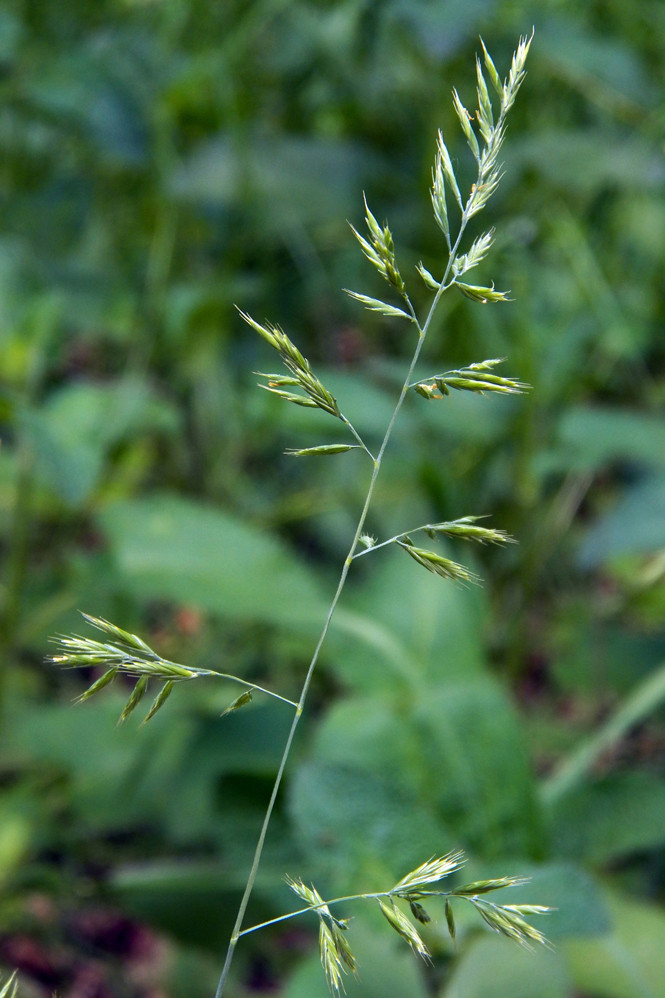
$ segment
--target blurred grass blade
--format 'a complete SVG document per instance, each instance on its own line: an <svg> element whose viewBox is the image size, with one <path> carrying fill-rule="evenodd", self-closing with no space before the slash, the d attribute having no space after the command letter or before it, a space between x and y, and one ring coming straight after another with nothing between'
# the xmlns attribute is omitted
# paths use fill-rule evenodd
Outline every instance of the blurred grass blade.
<svg viewBox="0 0 665 998"><path fill-rule="evenodd" d="M17 975L18 971L15 969L0 991L0 998L15 998L18 985Z"/></svg>
<svg viewBox="0 0 665 998"><path fill-rule="evenodd" d="M632 692L623 704L601 728L562 761L551 776L542 782L540 792L542 802L550 806L556 803L587 779L603 754L612 748L637 724L644 720L665 701L665 662Z"/></svg>
<svg viewBox="0 0 665 998"><path fill-rule="evenodd" d="M333 444L329 445L322 445L309 448L299 449L294 449L288 448L285 452L286 455L293 456L318 456L333 455L346 452L352 449L361 449L359 445L339 444Z"/></svg>

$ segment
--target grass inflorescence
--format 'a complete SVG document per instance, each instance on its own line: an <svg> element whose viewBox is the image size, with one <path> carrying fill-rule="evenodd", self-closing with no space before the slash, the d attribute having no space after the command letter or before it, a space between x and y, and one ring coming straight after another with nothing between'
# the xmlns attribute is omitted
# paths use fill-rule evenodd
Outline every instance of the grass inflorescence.
<svg viewBox="0 0 665 998"><path fill-rule="evenodd" d="M431 192L434 217L446 241L440 279L419 263L415 270L433 296L422 321L413 306L405 277L399 268L392 233L387 223L380 224L364 199L366 235L351 227L367 260L387 283L399 305L347 289L347 293L366 308L394 320L406 320L416 335L411 361L377 455L373 454L291 338L277 324L260 323L242 310L239 315L279 356L287 373L260 375L267 381L260 386L282 400L308 408L317 408L341 422L354 441L288 449L293 457L336 456L361 448L371 460L372 468L364 505L328 614L307 671L297 703L240 678L210 670L191 669L164 659L137 636L103 620L85 615L87 622L105 635L103 641L75 636L56 638L57 651L51 661L66 668L93 666L105 671L78 700L94 696L123 672L137 680L120 720L124 720L138 705L153 680L163 684L145 719L159 711L178 683L205 677L223 677L246 686L224 713L242 708L258 690L296 707L230 941L215 998L221 998L239 938L249 933L307 912L318 918L320 955L330 989L337 995L343 988L344 975L357 967L349 942L348 921L334 915L334 905L370 899L376 902L389 926L424 960L431 956L420 931L433 920L425 904L432 897L444 898L446 926L454 943L457 936L453 903L471 903L487 927L528 948L546 938L525 919L548 912L544 906L499 904L486 898L491 892L526 882L521 877L504 877L443 889L441 882L461 869L465 855L459 851L426 861L385 891L324 900L317 890L300 879L286 878L289 886L305 905L299 910L243 930L243 921L259 867L269 823L318 657L353 561L394 543L427 571L459 584L481 581L469 568L438 552L415 544L410 535L423 532L432 540L444 538L487 545L516 543L505 531L477 522L483 518L471 514L447 522L423 524L381 542L364 531L380 468L397 418L409 390L428 400L443 400L453 391L515 395L530 387L516 378L496 374L500 358L467 363L464 367L412 380L434 314L444 293L455 290L472 302L483 306L506 303L509 292L460 280L487 258L494 241L493 228L476 237L465 250L462 246L469 221L484 209L501 180L500 151L505 138L507 116L523 81L531 38L520 38L507 77L502 80L484 44L476 65L478 107L472 116L454 89L452 103L476 166L476 180L464 198L443 135L438 133ZM452 220L448 201L459 220Z"/></svg>

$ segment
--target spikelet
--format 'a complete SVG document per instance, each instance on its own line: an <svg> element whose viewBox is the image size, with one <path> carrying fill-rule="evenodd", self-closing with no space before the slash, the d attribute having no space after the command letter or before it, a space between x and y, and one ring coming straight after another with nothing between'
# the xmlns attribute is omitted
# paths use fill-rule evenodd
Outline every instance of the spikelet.
<svg viewBox="0 0 665 998"><path fill-rule="evenodd" d="M479 584L481 580L477 575L464 566L427 549L416 547L407 535L397 542L416 562L429 571L442 577L457 582Z"/></svg>
<svg viewBox="0 0 665 998"><path fill-rule="evenodd" d="M15 998L17 991L18 983L17 974L17 970L14 971L7 980L0 990L0 998Z"/></svg>
<svg viewBox="0 0 665 998"><path fill-rule="evenodd" d="M426 960L430 960L430 954L419 933L408 919L393 901L387 902L381 898L377 898L382 914L397 933L410 945L414 953Z"/></svg>
<svg viewBox="0 0 665 998"><path fill-rule="evenodd" d="M355 228L351 226L353 232L360 244L364 254L382 276L399 294L404 295L405 291L405 285L396 264L393 239L390 230L387 225L381 227L370 210L365 199L366 221L369 237L369 241L359 234Z"/></svg>
<svg viewBox="0 0 665 998"><path fill-rule="evenodd" d="M450 393L450 389L462 391L469 391L480 394L488 392L503 394L521 394L528 390L531 386L516 379L502 377L488 372L498 364L503 362L503 358L498 358L476 363L462 369L449 371L417 383L412 386L422 396L430 399L441 398Z"/></svg>
<svg viewBox="0 0 665 998"><path fill-rule="evenodd" d="M438 882L462 867L466 861L464 851L453 851L437 859L433 857L414 870L407 874L395 885L394 891L408 893L410 889Z"/></svg>
<svg viewBox="0 0 665 998"><path fill-rule="evenodd" d="M504 906L495 904L473 896L470 900L488 926L493 930L509 938L523 947L532 951L534 943L551 948L551 945L545 936L522 918L517 906ZM538 911L530 911L531 914L543 914L550 910L540 906L526 906L532 909L538 907Z"/></svg>
<svg viewBox="0 0 665 998"><path fill-rule="evenodd" d="M259 386L286 400L301 406L318 408L340 419L341 414L335 398L323 385L314 374L308 361L283 330L270 324L262 325L238 308L240 316L278 352L284 364L291 373L289 377L278 375L261 375L268 378L268 384ZM284 390L284 386L301 387L306 393L306 397Z"/></svg>
<svg viewBox="0 0 665 998"><path fill-rule="evenodd" d="M427 525L423 530L433 539L438 535L443 535L463 540L472 541L482 544L492 544L497 545L514 544L518 542L503 530L476 525L476 521L483 518L476 516L466 516L453 521Z"/></svg>

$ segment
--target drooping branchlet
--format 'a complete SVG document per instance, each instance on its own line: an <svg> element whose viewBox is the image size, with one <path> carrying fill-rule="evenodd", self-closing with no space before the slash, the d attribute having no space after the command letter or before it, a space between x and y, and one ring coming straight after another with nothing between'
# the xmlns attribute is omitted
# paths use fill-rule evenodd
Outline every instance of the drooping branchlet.
<svg viewBox="0 0 665 998"><path fill-rule="evenodd" d="M419 564L427 570L444 578L457 582L478 584L481 580L476 574L466 567L432 551L415 546L408 535L395 542L401 547Z"/></svg>
<svg viewBox="0 0 665 998"><path fill-rule="evenodd" d="M320 958L330 990L336 995L344 990L342 975L347 972L346 967L354 973L357 969L357 964L345 934L347 930L346 920L336 918L313 885L309 887L300 879L293 879L287 876L285 880L288 885L309 907L319 918L319 942Z"/></svg>
<svg viewBox="0 0 665 998"><path fill-rule="evenodd" d="M430 960L430 953L418 932L406 916L397 906L392 898L387 902L379 897L378 902L383 915L396 932L409 944L415 954L426 960Z"/></svg>
<svg viewBox="0 0 665 998"><path fill-rule="evenodd" d="M450 394L450 389L484 394L488 392L503 394L522 394L530 388L528 384L513 378L502 377L490 372L499 364L503 362L504 358L496 358L474 363L465 368L454 370L432 376L416 383L412 386L417 393L428 399L439 399Z"/></svg>
<svg viewBox="0 0 665 998"><path fill-rule="evenodd" d="M163 658L136 635L122 629L108 621L82 613L83 617L89 624L110 637L111 641L100 641L76 635L53 638L57 653L49 657L49 661L64 668L102 668L106 670L76 701L83 702L101 691L121 673L135 677L137 681L119 719L122 723L133 712L147 692L149 680L153 679L164 683L144 719L143 724L152 718L168 699L176 683L203 677L227 678L250 688L231 704L224 714L235 710L251 701L253 691L258 690L295 706L293 702L273 692L254 685L236 676L211 670L186 667Z"/></svg>

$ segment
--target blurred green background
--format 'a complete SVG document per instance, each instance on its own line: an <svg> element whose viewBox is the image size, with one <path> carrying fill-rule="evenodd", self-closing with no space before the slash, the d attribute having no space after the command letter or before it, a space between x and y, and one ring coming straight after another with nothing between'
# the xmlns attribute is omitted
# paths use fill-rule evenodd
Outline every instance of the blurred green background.
<svg viewBox="0 0 665 998"><path fill-rule="evenodd" d="M381 436L414 342L398 323L368 314L340 290L383 291L346 225L362 222L362 194L393 227L401 269L422 308L430 298L413 269L419 259L439 274L443 247L427 196L437 127L442 126L461 178L470 183L472 166L449 100L453 84L470 107L475 98L473 58L481 32L503 74L519 34L537 28L527 75L508 129L504 181L478 226L497 225L496 249L478 276L512 290L512 303L486 307L449 295L431 332L420 374L507 354L506 370L535 386L524 398L409 399L394 436L367 527L381 539L416 523L482 513L519 537L520 547L471 553L485 587L466 591L429 575L396 550L358 562L334 622L280 799L248 919L254 923L291 909L284 873L313 879L322 893L382 888L431 855L457 846L469 850L471 875L532 873L534 884L519 895L560 909L540 923L557 948L531 956L490 936L461 912L457 954L439 922L426 935L436 963L425 970L371 908L348 911L363 978L348 994L380 998L665 998L665 291L665 6L657 0L220 0L4 0L0 6L0 700L0 962L21 970L25 995L71 998L195 998L211 996L291 714L266 698L220 720L237 687L204 681L179 690L148 727L115 724L127 691L112 688L79 708L70 702L93 679L43 665L49 634L83 629L79 608L137 631L170 659L238 674L296 696L368 485L363 454L294 462L283 449L340 439L323 414L285 405L255 387L253 371L274 369L275 358L237 316L233 304L280 323L304 350L369 443ZM229 996L325 997L313 926L306 919L248 938L240 948Z"/></svg>

